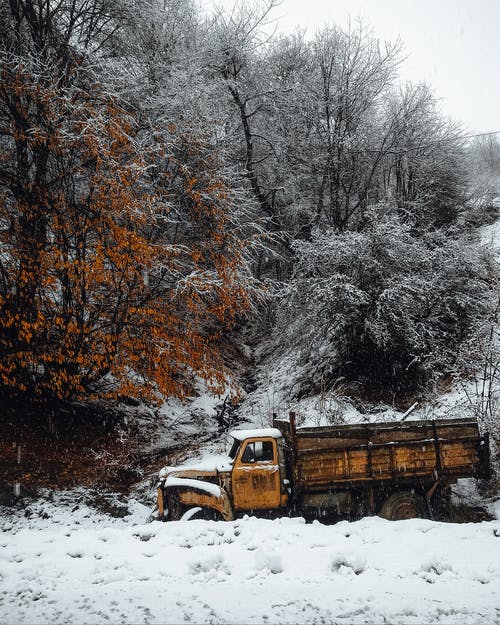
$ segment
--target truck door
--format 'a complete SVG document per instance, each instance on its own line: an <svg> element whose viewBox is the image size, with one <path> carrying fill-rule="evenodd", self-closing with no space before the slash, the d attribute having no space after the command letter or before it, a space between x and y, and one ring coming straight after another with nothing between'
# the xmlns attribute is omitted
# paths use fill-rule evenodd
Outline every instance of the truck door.
<svg viewBox="0 0 500 625"><path fill-rule="evenodd" d="M233 505L235 510L251 510L274 509L280 506L281 483L277 452L277 444L275 438L267 439L249 439L243 442L238 455L233 466L232 475Z"/></svg>

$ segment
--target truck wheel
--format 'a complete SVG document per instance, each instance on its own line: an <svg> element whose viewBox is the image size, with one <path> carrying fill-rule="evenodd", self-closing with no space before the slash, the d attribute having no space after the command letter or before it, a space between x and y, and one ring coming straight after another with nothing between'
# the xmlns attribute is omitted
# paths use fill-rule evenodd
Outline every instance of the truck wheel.
<svg viewBox="0 0 500 625"><path fill-rule="evenodd" d="M420 495L406 491L393 493L385 500L378 514L379 516L388 520L399 520L415 518L425 518L427 515L424 499Z"/></svg>
<svg viewBox="0 0 500 625"><path fill-rule="evenodd" d="M179 520L184 521L190 520L194 518L201 518L197 515L202 511L202 507L193 507L186 510Z"/></svg>
<svg viewBox="0 0 500 625"><path fill-rule="evenodd" d="M203 508L199 506L187 509L180 519L181 520L208 520L219 521L223 519L219 512L211 508Z"/></svg>

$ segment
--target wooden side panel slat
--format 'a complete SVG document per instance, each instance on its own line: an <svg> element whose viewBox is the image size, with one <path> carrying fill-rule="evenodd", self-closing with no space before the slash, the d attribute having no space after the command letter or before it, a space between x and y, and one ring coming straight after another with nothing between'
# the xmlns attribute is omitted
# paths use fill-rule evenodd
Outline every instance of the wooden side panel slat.
<svg viewBox="0 0 500 625"><path fill-rule="evenodd" d="M460 419L440 419L442 420L393 422L329 426L325 427L323 426L308 428L299 428L296 435L300 436L316 438L321 437L337 437L341 438L348 437L353 433L358 433L362 437L367 430L373 432L422 432L425 428L429 428L429 431L433 431L434 425L438 428L449 428L461 430L467 429L475 435L477 435L477 422L474 420Z"/></svg>
<svg viewBox="0 0 500 625"><path fill-rule="evenodd" d="M428 444L423 446L413 447L395 447L394 469L398 473L411 473L425 469L429 474L436 466L436 456L434 444Z"/></svg>
<svg viewBox="0 0 500 625"><path fill-rule="evenodd" d="M421 441L434 438L434 433L432 428L426 427L418 430L406 430L400 431L394 430L375 432L372 433L370 439L373 444L380 444L392 442Z"/></svg>
<svg viewBox="0 0 500 625"><path fill-rule="evenodd" d="M367 437L335 438L326 437L318 438L303 437L299 436L297 438L297 448L299 451L310 450L335 449L343 449L347 447L352 447L366 445L367 443Z"/></svg>
<svg viewBox="0 0 500 625"><path fill-rule="evenodd" d="M478 428L471 426L445 426L441 425L436 427L436 431L438 438L445 439L450 439L457 440L463 438L478 438Z"/></svg>
<svg viewBox="0 0 500 625"><path fill-rule="evenodd" d="M476 464L479 462L479 458L477 450L474 446L470 444L468 445L448 443L443 443L441 446L442 455L444 467L463 466L472 464Z"/></svg>
<svg viewBox="0 0 500 625"><path fill-rule="evenodd" d="M308 436L304 436L299 432L297 436L297 450L335 448L341 448L366 444L370 441L373 444L382 444L406 442L424 442L434 439L434 433L433 428L423 428L418 430L408 430L398 431L396 430L363 432L359 431L351 432L348 437L345 432L339 432L339 436L320 436L316 437ZM438 439L456 441L464 439L478 440L478 430L470 427L463 428L456 426L454 427L438 428L437 433Z"/></svg>

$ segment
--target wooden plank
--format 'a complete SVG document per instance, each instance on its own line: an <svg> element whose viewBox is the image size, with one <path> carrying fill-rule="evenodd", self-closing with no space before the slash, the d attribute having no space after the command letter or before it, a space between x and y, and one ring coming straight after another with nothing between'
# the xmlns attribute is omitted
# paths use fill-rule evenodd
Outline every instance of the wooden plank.
<svg viewBox="0 0 500 625"><path fill-rule="evenodd" d="M369 477L368 456L368 450L367 448L363 450L349 451L348 454L348 463L349 475L352 476L364 475L365 477Z"/></svg>
<svg viewBox="0 0 500 625"><path fill-rule="evenodd" d="M439 425L441 426L436 425L436 431L438 438L457 440L463 438L479 439L479 431L477 426L469 426L461 425L463 426L453 425Z"/></svg>
<svg viewBox="0 0 500 625"><path fill-rule="evenodd" d="M343 449L347 447L367 445L369 440L366 438L330 438L332 437L324 438L309 438L297 437L297 448L299 452L308 450L335 449Z"/></svg>
<svg viewBox="0 0 500 625"><path fill-rule="evenodd" d="M411 447L433 446L435 440L431 439L425 439L421 440L398 442L390 441L392 442L371 444L372 450L381 449L388 449L392 446L404 447L413 448ZM363 445L345 445L341 447L332 447L334 446L323 447L319 449L303 449L299 452L301 456L314 456L318 454L327 454L331 452L339 451L344 449L355 450L368 449L370 443Z"/></svg>
<svg viewBox="0 0 500 625"><path fill-rule="evenodd" d="M475 464L479 462L479 457L476 449L472 448L466 449L455 446L451 444L446 445L442 445L441 448L443 463L443 468L451 468L456 465L458 466L470 463Z"/></svg>
<svg viewBox="0 0 500 625"><path fill-rule="evenodd" d="M424 442L434 440L434 432L432 428L428 428L415 431L405 431L387 430L379 432L371 432L370 435L362 436L362 432L351 432L351 436L345 436L343 432L341 437L328 436L314 437L310 436L306 437L301 436L297 436L297 447L299 451L333 448L339 448L364 445L369 443L376 444L381 444L415 442ZM455 441L464 440L469 440L473 442L479 440L479 436L468 430L464 432L459 428L452 429L447 427L446 430L437 430L439 439Z"/></svg>
<svg viewBox="0 0 500 625"><path fill-rule="evenodd" d="M431 431L435 423L437 428L441 427L462 430L468 430L471 435L477 435L478 427L476 420L462 419L442 419L440 420L430 420L414 421L361 424L311 427L312 428L301 428L297 430L297 437L310 437L314 438L331 437L348 438L353 435L363 437L368 429L374 434L389 432L422 432L429 428Z"/></svg>
<svg viewBox="0 0 500 625"><path fill-rule="evenodd" d="M345 425L320 426L316 427L301 428L297 429L297 436L320 436L335 432L346 432L360 430L368 428L373 431L394 430L413 430L417 431L425 427L433 427L434 423L439 427L444 426L448 427L453 426L458 426L459 428L470 427L477 430L477 421L474 419L427 419L419 421L390 421L379 423L373 423Z"/></svg>
<svg viewBox="0 0 500 625"><path fill-rule="evenodd" d="M338 459L330 463L319 466L303 465L298 465L298 473L300 477L326 476L327 475L340 478L349 476L344 458Z"/></svg>
<svg viewBox="0 0 500 625"><path fill-rule="evenodd" d="M452 443L442 443L440 446L444 466L449 464L460 463L461 461L480 462L478 446L469 445L463 445Z"/></svg>
<svg viewBox="0 0 500 625"><path fill-rule="evenodd" d="M400 442L421 441L433 439L433 432L431 428L424 428L417 430L404 430L406 431L389 430L373 433L370 440L374 444L382 444L392 442Z"/></svg>
<svg viewBox="0 0 500 625"><path fill-rule="evenodd" d="M300 478L298 482L300 489L304 491L309 490L313 491L331 487L332 481L326 476L315 476L311 478L304 479ZM402 473L396 476L398 482L409 484L416 484L421 485L422 480L432 481L427 470L420 470L410 473ZM372 484L374 480L370 480L363 476L352 476L348 478L341 477L334 480L337 486L355 484L361 487L367 484ZM395 479L392 473L388 473L379 477L376 481L381 483L384 482L391 483ZM446 474L455 477L464 477L472 475L468 467L466 471L462 468L461 472L457 472Z"/></svg>
<svg viewBox="0 0 500 625"><path fill-rule="evenodd" d="M337 450L330 450L315 454L306 454L300 455L298 463L301 464L307 463L311 465L326 463L330 462L334 459L343 459L344 455L344 449L339 449Z"/></svg>
<svg viewBox="0 0 500 625"><path fill-rule="evenodd" d="M394 449L394 470L396 474L414 472L422 470L427 470L428 474L432 472L436 465L436 455L433 446L427 446L423 451L421 447L415 447L411 448L405 447L396 447Z"/></svg>
<svg viewBox="0 0 500 625"><path fill-rule="evenodd" d="M308 428L301 428L297 430L297 436L304 438L324 438L322 437L344 438L357 437L366 438L367 425L361 424L355 424L351 425L343 425Z"/></svg>

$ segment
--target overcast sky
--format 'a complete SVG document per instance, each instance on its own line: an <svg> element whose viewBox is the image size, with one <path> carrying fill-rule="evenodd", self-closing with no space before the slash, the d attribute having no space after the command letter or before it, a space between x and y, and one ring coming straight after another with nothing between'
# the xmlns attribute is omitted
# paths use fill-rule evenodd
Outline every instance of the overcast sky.
<svg viewBox="0 0 500 625"><path fill-rule="evenodd" d="M402 78L409 80L430 82L445 114L461 122L472 132L500 131L500 0L284 0L273 12L280 31L289 32L300 26L311 35L326 22L333 22L344 26L349 18L362 17L364 22L372 26L376 36L381 39L395 40L399 35L404 43L407 59L401 69ZM235 0L219 0L219 4L229 7L233 6Z"/></svg>

